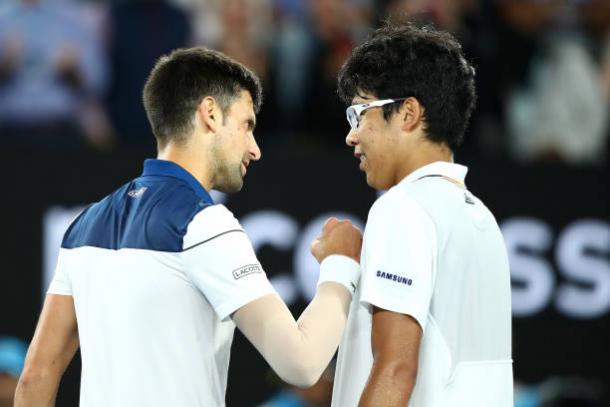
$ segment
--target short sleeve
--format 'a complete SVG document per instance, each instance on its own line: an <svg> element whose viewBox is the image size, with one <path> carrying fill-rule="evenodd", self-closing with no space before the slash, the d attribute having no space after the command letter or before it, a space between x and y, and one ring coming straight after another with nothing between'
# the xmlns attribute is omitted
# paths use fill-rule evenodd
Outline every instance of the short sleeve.
<svg viewBox="0 0 610 407"><path fill-rule="evenodd" d="M184 241L184 248L183 255L187 274L192 282L203 294L213 307L220 319L224 319L241 307L265 295L275 292L255 254L250 241L242 227L232 214L223 205L215 205L200 211L189 225Z"/></svg>
<svg viewBox="0 0 610 407"><path fill-rule="evenodd" d="M72 287L68 270L66 249L61 248L59 252L57 264L54 276L51 282L47 292L49 294L68 295L72 295Z"/></svg>
<svg viewBox="0 0 610 407"><path fill-rule="evenodd" d="M393 194L389 196L382 196L371 209L365 230L363 252L364 261L361 279L361 292L360 301L391 311L409 315L416 319L424 331L433 290L437 248L435 226L427 212L411 198L400 194Z"/></svg>

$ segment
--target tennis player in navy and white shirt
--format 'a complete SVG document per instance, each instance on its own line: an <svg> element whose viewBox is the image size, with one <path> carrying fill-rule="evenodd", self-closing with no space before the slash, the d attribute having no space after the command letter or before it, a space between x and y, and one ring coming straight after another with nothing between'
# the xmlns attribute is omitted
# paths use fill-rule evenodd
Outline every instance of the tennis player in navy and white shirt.
<svg viewBox="0 0 610 407"><path fill-rule="evenodd" d="M259 81L251 71L222 54L205 48L178 50L158 61L144 89L145 106L159 147L158 159L145 161L143 174L86 209L76 218L64 236L57 265L15 395L15 407L53 406L62 374L80 345L82 364L80 407L186 406L210 407L224 406L230 348L235 327L240 329L280 377L291 384L304 387L315 384L335 353L345 326L351 297L359 278L359 257L362 235L350 222L329 218L320 235L312 244L312 253L321 264L317 293L297 322L269 282L241 225L226 207L214 203L207 191L213 188L232 193L240 190L249 164L262 156L253 135L261 94Z"/></svg>
<svg viewBox="0 0 610 407"><path fill-rule="evenodd" d="M229 316L243 306L259 298L275 293L264 272L241 225L224 205L214 205L211 197L192 175L173 162L147 159L142 176L125 185L100 202L89 207L75 220L66 233L60 251L56 274L47 293L72 296L77 316L82 362L81 399L85 406L176 405L220 406L224 404L230 350L235 326Z"/></svg>
<svg viewBox="0 0 610 407"><path fill-rule="evenodd" d="M70 227L63 240L56 273L48 293L73 296L77 316L83 365L81 388L82 400L103 400L108 405L153 405L162 397L168 405L185 405L204 396L205 405L221 405L224 398L231 341L235 325L226 317L245 304L274 291L267 279L240 224L223 205L215 205L207 192L191 175L175 163L159 160L146 160L143 175L83 212ZM202 394L187 394L184 382L194 384L187 387ZM206 348L214 351L202 352Z"/></svg>

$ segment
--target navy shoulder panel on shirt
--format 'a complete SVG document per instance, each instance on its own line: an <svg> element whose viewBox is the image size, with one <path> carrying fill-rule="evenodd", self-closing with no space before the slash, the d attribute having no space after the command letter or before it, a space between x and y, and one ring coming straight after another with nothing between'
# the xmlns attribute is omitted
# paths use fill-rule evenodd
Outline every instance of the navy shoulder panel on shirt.
<svg viewBox="0 0 610 407"><path fill-rule="evenodd" d="M190 223L196 214L212 203L204 200L185 183L170 177L143 176L123 186L99 202L92 205L79 215L66 232L61 246L68 249L89 246L116 250L124 248L142 249L171 252L180 252L183 248L183 238Z"/></svg>

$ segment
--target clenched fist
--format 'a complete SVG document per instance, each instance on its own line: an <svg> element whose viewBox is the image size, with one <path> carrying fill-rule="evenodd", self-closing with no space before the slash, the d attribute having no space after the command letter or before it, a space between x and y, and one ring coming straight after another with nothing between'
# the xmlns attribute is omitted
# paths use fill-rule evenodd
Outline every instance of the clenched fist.
<svg viewBox="0 0 610 407"><path fill-rule="evenodd" d="M328 255L344 255L350 257L359 263L362 243L362 232L357 228L348 220L339 220L333 217L328 219L323 226L322 233L311 243L311 252L320 264Z"/></svg>

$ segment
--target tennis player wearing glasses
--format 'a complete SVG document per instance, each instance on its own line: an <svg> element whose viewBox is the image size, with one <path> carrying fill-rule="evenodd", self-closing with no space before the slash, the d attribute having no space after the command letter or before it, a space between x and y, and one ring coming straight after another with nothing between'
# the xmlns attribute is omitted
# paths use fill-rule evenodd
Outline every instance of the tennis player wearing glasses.
<svg viewBox="0 0 610 407"><path fill-rule="evenodd" d="M388 191L376 201L369 212L361 255L361 280L352 303L346 330L340 345L332 406L389 407L512 407L512 386L510 277L506 251L499 228L491 212L465 185L466 167L453 162L453 152L461 143L475 103L474 69L466 62L459 43L448 33L411 26L387 27L378 30L364 43L355 49L341 70L338 80L339 94L349 106L346 113L351 128L346 138L371 188Z"/></svg>

